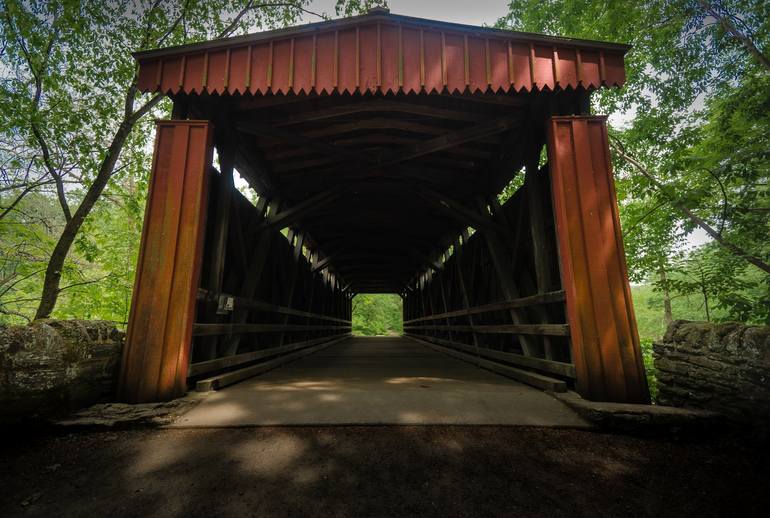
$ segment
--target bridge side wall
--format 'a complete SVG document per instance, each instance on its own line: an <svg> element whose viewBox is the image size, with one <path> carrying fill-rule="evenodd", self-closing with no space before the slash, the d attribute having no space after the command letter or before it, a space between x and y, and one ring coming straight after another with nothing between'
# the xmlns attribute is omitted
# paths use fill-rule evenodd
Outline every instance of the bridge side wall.
<svg viewBox="0 0 770 518"><path fill-rule="evenodd" d="M135 403L167 400L185 393L196 298L199 281L205 228L208 182L212 158L212 127L208 121L174 120L158 121L154 155L139 258L118 389L119 400Z"/></svg>
<svg viewBox="0 0 770 518"><path fill-rule="evenodd" d="M551 118L547 126L547 143L562 284L565 291L573 361L576 371L576 389L582 396L593 400L638 403L648 403L649 398L627 272L609 151L605 117L570 116Z"/></svg>

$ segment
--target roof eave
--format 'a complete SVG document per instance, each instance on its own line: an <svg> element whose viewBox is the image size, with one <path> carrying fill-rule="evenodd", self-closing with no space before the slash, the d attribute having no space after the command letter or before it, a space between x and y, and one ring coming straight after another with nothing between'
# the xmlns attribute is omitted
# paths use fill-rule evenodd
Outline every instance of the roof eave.
<svg viewBox="0 0 770 518"><path fill-rule="evenodd" d="M435 29L464 32L543 44L573 46L588 49L609 50L625 54L631 49L631 45L601 41L562 37L461 24L378 12L333 20L323 21L226 38L215 39L197 43L133 52L132 56L137 60L149 59L217 49L259 42L272 39L310 34L324 30L345 28L365 22L388 22L423 27L428 26Z"/></svg>

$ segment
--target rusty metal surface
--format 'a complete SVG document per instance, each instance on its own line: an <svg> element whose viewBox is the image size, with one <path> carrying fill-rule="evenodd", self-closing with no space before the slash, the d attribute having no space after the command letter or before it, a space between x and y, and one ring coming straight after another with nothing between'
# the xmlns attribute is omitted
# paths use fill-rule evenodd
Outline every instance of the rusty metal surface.
<svg viewBox="0 0 770 518"><path fill-rule="evenodd" d="M553 204L559 250L562 282L566 294L568 320L570 325L573 357L577 375L577 389L583 396L593 400L639 403L650 402L628 280L607 138L606 117L553 117L548 123L548 153L551 175Z"/></svg>
<svg viewBox="0 0 770 518"><path fill-rule="evenodd" d="M560 38L444 23L386 14L371 14L358 17L194 45L136 54L140 66L138 86L141 91L174 94L250 94L411 93L449 92L454 93L551 91L582 87L589 90L601 87L622 86L625 82L624 59L628 46Z"/></svg>
<svg viewBox="0 0 770 518"><path fill-rule="evenodd" d="M119 384L119 398L123 401L135 403L167 400L185 393L196 298L199 280L206 212L208 173L212 157L212 126L206 121L158 121L153 164L136 277Z"/></svg>

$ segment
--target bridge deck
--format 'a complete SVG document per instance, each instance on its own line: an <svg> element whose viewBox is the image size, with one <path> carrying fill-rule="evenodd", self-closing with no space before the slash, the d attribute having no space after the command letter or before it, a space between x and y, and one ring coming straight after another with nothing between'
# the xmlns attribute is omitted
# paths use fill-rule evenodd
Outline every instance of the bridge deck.
<svg viewBox="0 0 770 518"><path fill-rule="evenodd" d="M277 369L214 393L175 423L173 427L196 427L333 424L483 424L580 427L587 426L575 413L543 392L434 351L404 338L377 337L373 338L352 338Z"/></svg>

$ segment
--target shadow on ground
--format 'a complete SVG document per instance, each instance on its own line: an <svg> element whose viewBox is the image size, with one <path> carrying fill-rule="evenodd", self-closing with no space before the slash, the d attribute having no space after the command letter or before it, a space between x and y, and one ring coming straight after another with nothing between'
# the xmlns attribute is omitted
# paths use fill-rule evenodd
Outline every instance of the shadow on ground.
<svg viewBox="0 0 770 518"><path fill-rule="evenodd" d="M735 439L719 438L684 442L623 436L578 430L481 426L351 426L347 427L273 427L226 429L156 430L86 433L20 439L5 444L0 463L0 516L475 516L764 516L769 505L767 460Z"/></svg>

